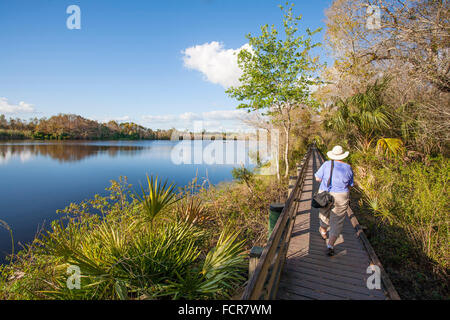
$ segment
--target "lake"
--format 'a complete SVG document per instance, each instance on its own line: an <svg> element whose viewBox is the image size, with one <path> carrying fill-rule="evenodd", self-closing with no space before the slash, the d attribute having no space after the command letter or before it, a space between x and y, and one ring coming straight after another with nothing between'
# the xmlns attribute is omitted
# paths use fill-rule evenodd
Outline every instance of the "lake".
<svg viewBox="0 0 450 320"><path fill-rule="evenodd" d="M71 203L93 198L95 194L106 195L105 188L110 187L110 180L116 180L121 176L127 176L135 191L140 191L139 182L145 186L147 173L155 175L174 183L178 186L186 186L196 175L201 179L208 178L211 184L232 180L231 171L233 167L250 164L247 158L245 162L237 161L238 156L234 157L234 161L222 161L229 164L218 164L206 158L202 163L194 159L197 150L204 149L226 150L227 154L231 156L230 149L237 154L248 154L249 145L242 141L98 141L94 142L76 141L46 142L26 141L0 142L0 219L5 221L12 229L17 253L18 242L27 243L31 241L40 226L49 226L51 221L58 218L57 209L62 209ZM0 263L5 262L5 254L12 252L9 232L0 226ZM192 165L185 161L180 164L179 147L187 147L192 153L180 153L192 158Z"/></svg>

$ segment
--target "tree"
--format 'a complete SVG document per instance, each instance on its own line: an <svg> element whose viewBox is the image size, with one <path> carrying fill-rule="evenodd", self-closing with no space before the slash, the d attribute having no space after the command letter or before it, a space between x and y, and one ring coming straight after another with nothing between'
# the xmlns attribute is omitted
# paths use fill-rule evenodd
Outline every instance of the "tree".
<svg viewBox="0 0 450 320"><path fill-rule="evenodd" d="M322 75L330 84L321 89L321 101L328 104L335 95L344 99L358 93L361 93L378 78L389 76L391 80L386 96L399 122L398 127L406 123L415 130L410 135L414 149L427 153L448 151L448 142L450 138L450 114L448 106L450 99L450 9L449 0L335 0L326 12L327 19L326 42L330 48L335 59L335 64ZM380 11L380 25L376 28L367 28L367 22L370 17L369 5L378 7Z"/></svg>
<svg viewBox="0 0 450 320"><path fill-rule="evenodd" d="M1 114L0 117L0 129L6 129L8 126L8 122L5 116L6 115Z"/></svg>
<svg viewBox="0 0 450 320"><path fill-rule="evenodd" d="M349 138L356 141L363 151L368 151L374 138L381 136L386 130L390 128L390 118L389 107L385 105L382 96L383 91L387 84L386 80L368 87L364 93L359 93L344 100L340 99L335 103L335 111L324 121L326 128L330 129L346 138Z"/></svg>
<svg viewBox="0 0 450 320"><path fill-rule="evenodd" d="M311 105L311 86L320 83L315 73L319 66L317 57L311 57L310 51L321 43L313 43L312 37L315 33L320 32L320 28L314 31L306 28L306 35L298 35L298 25L302 16L294 17L292 7L286 10L280 5L283 14L284 38L278 38L279 34L274 25L269 29L267 24L261 27L262 34L258 36L246 35L251 49L242 49L238 55L238 63L243 72L240 78L240 87L230 87L226 92L232 97L244 102L237 107L254 111L260 111L265 115L271 116L272 121L280 125L284 131L285 139L284 149L285 173L286 178L289 173L289 162L290 138L292 126L292 111L302 105Z"/></svg>

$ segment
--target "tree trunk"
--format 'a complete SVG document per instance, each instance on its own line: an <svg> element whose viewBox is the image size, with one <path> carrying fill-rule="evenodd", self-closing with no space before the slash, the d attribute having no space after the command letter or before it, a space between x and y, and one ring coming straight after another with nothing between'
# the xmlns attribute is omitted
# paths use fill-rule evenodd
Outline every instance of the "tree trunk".
<svg viewBox="0 0 450 320"><path fill-rule="evenodd" d="M279 182L280 178L280 169L279 158L279 154L277 151L276 156L276 165L277 179Z"/></svg>
<svg viewBox="0 0 450 320"><path fill-rule="evenodd" d="M285 177L288 177L289 173L289 149L290 139L289 134L290 132L289 127L291 126L287 125L289 126L284 126L285 130L286 137L285 140L285 150L284 154L285 166L286 170L285 173Z"/></svg>

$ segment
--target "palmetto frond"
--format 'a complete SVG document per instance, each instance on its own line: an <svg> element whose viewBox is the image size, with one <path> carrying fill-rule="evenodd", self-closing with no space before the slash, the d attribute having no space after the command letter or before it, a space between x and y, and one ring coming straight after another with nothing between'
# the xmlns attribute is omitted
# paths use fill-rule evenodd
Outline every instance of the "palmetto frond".
<svg viewBox="0 0 450 320"><path fill-rule="evenodd" d="M207 279L220 279L221 284L226 287L237 283L243 279L241 272L245 269L245 265L243 251L244 241L237 242L238 233L230 231L230 228L224 228L215 247L210 251L206 257L202 268L202 272Z"/></svg>
<svg viewBox="0 0 450 320"><path fill-rule="evenodd" d="M377 152L385 155L388 157L398 157L404 154L405 152L405 148L402 140L401 139L393 138L382 138L378 140L376 148Z"/></svg>
<svg viewBox="0 0 450 320"><path fill-rule="evenodd" d="M330 129L347 137L352 136L361 141L365 148L369 145L371 140L377 136L381 135L391 126L391 115L389 111L389 107L383 103L382 95L382 91L386 85L386 81L381 81L367 87L366 91L355 95L345 100L338 100L335 104L336 111L328 119L326 126Z"/></svg>
<svg viewBox="0 0 450 320"><path fill-rule="evenodd" d="M153 176L149 177L147 174L147 180L149 192L147 195L144 189L141 184L142 196L137 195L142 205L143 211L145 218L148 222L152 222L162 209L172 204L178 200L175 193L175 185L173 184L167 185L167 180L162 184L158 181L158 177L154 178Z"/></svg>

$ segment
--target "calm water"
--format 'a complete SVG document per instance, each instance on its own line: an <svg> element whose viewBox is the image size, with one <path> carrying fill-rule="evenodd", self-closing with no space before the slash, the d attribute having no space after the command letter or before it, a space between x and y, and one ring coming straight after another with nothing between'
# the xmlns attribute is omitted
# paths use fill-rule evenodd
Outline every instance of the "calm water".
<svg viewBox="0 0 450 320"><path fill-rule="evenodd" d="M171 156L173 148L179 143L192 143L187 141L183 142L165 141L148 141L66 142L31 142L0 142L0 218L12 227L17 250L17 242L26 243L32 240L39 226L48 226L51 221L57 218L56 209L62 209L72 202L78 202L92 197L96 194L106 194L105 188L109 186L112 179L117 180L119 176L127 176L135 191L140 191L139 183L146 184L146 173L153 174L182 186L188 184L196 175L200 178L208 177L212 184L232 180L231 171L235 165L174 164ZM11 252L11 246L9 232L0 227L0 263L4 261L5 254ZM231 147L237 150L243 146L235 141L200 142L204 147L211 143Z"/></svg>

